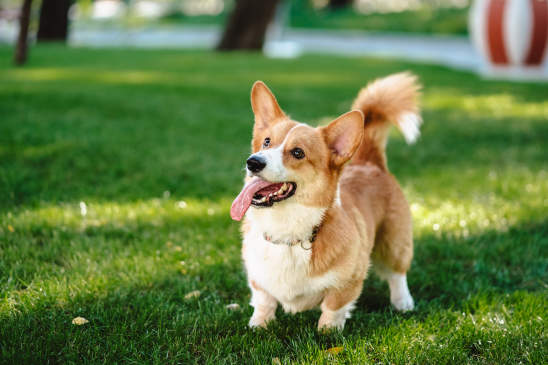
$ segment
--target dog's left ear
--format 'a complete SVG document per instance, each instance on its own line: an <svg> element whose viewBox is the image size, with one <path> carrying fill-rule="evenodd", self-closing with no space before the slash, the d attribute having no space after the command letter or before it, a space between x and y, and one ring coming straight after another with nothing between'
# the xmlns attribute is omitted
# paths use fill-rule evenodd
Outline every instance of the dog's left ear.
<svg viewBox="0 0 548 365"><path fill-rule="evenodd" d="M256 81L252 87L251 96L251 103L255 118L255 128L262 129L267 128L272 124L284 117L285 115L279 106L274 95L266 85L261 81Z"/></svg>
<svg viewBox="0 0 548 365"><path fill-rule="evenodd" d="M320 128L320 130L331 152L331 162L337 167L341 166L351 158L359 146L363 138L364 130L364 117L362 112L358 110L353 110L339 117L328 125Z"/></svg>

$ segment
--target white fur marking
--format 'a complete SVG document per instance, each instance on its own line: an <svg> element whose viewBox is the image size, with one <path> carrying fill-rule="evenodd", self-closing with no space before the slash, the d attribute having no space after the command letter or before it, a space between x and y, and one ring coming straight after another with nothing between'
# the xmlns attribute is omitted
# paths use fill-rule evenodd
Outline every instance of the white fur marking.
<svg viewBox="0 0 548 365"><path fill-rule="evenodd" d="M340 189L340 181L337 185L336 196L335 194L334 204L337 206L341 206L342 202L341 204Z"/></svg>
<svg viewBox="0 0 548 365"><path fill-rule="evenodd" d="M390 290L390 299L393 306L400 311L406 311L413 310L414 306L414 302L407 285L406 274L403 274L395 272L380 262L380 261L374 260L374 268L377 275L383 280L387 280Z"/></svg>
<svg viewBox="0 0 548 365"><path fill-rule="evenodd" d="M290 242L301 241L306 242L310 236L313 229L322 222L326 208L312 207L305 206L294 201L291 198L280 202L269 208L253 207L247 211L247 216L255 229L260 233L261 241L263 238L263 233L266 232L276 241Z"/></svg>
<svg viewBox="0 0 548 365"><path fill-rule="evenodd" d="M262 178L268 181L273 182L280 182L288 180L288 172L283 163L283 153L285 146L285 144L291 132L295 129L300 126L305 126L305 124L299 123L291 128L286 135L282 143L278 147L269 149L262 150L254 154L263 157L266 161L266 166L258 175Z"/></svg>
<svg viewBox="0 0 548 365"><path fill-rule="evenodd" d="M278 146L278 147L261 151L256 155L260 155L265 158L266 162L266 166L258 175L264 179L271 182L281 182L287 180L287 171L283 163L282 156L283 158L283 145Z"/></svg>
<svg viewBox="0 0 548 365"><path fill-rule="evenodd" d="M271 232L276 240L293 241L299 239L305 240L305 248L314 244L307 241L314 226L320 223L325 212L324 208L309 207L288 201L284 201L271 208L261 209L250 209L247 216L251 224L251 229L244 237L244 248L243 255L249 280L253 280L260 287L282 304L285 311L294 313L315 307L322 301L325 288L337 286L337 276L335 272L329 272L323 275L315 276L310 276L310 266L311 250L305 250L299 245L289 247L284 245L275 245L264 240L263 232Z"/></svg>
<svg viewBox="0 0 548 365"><path fill-rule="evenodd" d="M390 290L390 296L391 302L395 308L399 311L406 311L413 310L414 306L414 302L412 297L409 291L406 278L406 274L393 273L388 276L388 282Z"/></svg>
<svg viewBox="0 0 548 365"><path fill-rule="evenodd" d="M413 144L417 140L420 135L420 130L419 128L422 123L422 120L420 116L414 113L403 113L398 119L398 125L405 139L408 144Z"/></svg>

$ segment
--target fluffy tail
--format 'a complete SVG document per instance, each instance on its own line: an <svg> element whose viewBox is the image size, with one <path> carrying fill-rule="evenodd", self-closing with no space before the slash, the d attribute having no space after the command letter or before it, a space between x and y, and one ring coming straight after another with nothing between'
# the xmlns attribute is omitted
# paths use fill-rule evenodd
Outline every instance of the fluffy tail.
<svg viewBox="0 0 548 365"><path fill-rule="evenodd" d="M387 77L375 80L360 91L351 108L363 111L364 117L364 139L351 160L351 164L364 164L369 162L379 166L382 170L387 170L385 150L388 135L391 123L395 124L400 130L409 144L414 143L420 134L419 127L422 123L417 102L421 86L418 82L416 76L408 72L404 72L391 75Z"/></svg>

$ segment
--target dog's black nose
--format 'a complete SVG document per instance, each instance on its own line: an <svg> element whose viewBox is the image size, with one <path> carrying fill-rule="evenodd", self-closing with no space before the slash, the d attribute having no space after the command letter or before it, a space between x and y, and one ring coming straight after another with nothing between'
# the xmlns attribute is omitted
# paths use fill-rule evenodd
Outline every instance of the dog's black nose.
<svg viewBox="0 0 548 365"><path fill-rule="evenodd" d="M247 167L250 171L255 173L259 172L265 168L266 164L265 160L261 157L257 156L251 156L251 157L247 159Z"/></svg>

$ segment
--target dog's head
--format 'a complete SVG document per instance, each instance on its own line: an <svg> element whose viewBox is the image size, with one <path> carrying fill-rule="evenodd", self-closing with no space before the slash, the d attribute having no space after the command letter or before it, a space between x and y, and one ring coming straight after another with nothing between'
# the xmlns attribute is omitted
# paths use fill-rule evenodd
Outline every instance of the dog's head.
<svg viewBox="0 0 548 365"><path fill-rule="evenodd" d="M359 111L351 111L339 117L326 126L316 128L291 120L280 108L273 94L263 82L257 81L253 86L251 93L251 104L256 119L253 130L252 153L246 162L247 175L246 184L232 206L231 213L232 219L241 220L249 207L274 208L289 201L312 207L328 207L336 197L338 178L343 164L349 160L361 143L363 132L363 114Z"/></svg>

